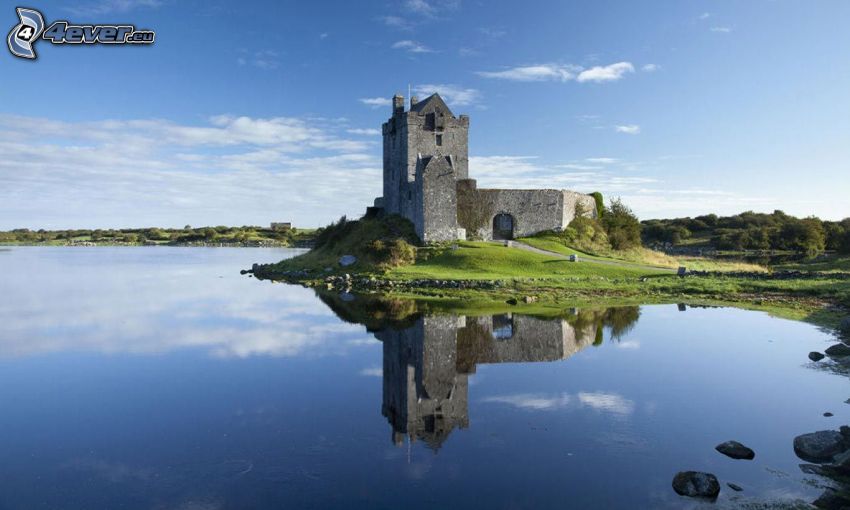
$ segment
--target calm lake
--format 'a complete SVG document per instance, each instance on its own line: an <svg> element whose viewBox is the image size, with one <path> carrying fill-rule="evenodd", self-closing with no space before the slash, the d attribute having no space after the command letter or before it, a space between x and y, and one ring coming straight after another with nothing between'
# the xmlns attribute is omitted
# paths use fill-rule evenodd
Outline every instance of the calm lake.
<svg viewBox="0 0 850 510"><path fill-rule="evenodd" d="M823 481L801 472L791 444L795 435L850 423L847 378L821 370L806 358L810 350L822 351L836 339L813 326L731 308L694 308L669 305L617 308L567 309L555 320L504 313L491 316L415 315L384 323L358 324L357 314L373 305L348 295L320 298L310 289L255 280L238 273L255 262L272 262L298 252L284 249L125 247L72 248L18 247L0 250L0 509L449 508L663 508L734 507L752 500L814 500ZM681 470L709 471L721 479L721 495L714 504L679 497L671 488L672 477ZM754 461L733 460L714 451L715 445L734 438L756 450ZM725 483L740 484L744 492L733 492Z"/></svg>

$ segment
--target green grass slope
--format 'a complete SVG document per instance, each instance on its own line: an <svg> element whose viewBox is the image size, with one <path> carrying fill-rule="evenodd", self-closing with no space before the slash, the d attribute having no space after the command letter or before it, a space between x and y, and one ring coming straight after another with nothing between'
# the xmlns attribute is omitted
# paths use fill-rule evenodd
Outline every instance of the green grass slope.
<svg viewBox="0 0 850 510"><path fill-rule="evenodd" d="M509 248L499 243L477 242L459 242L456 249L445 247L430 249L423 249L415 264L395 268L387 273L387 277L402 279L435 279L458 280L520 278L567 278L571 277L586 278L635 278L643 276L660 274L660 272L649 268L622 267L599 263L593 260L583 260L579 262L571 262L558 257L540 254L516 248Z"/></svg>

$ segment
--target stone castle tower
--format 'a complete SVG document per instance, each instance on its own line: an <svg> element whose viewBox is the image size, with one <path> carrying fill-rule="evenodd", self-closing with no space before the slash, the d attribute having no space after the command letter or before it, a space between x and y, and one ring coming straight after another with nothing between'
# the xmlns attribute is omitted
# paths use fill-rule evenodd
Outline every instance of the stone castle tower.
<svg viewBox="0 0 850 510"><path fill-rule="evenodd" d="M437 93L420 102L412 96L409 111L405 111L403 96L396 95L393 99L393 115L383 126L383 209L390 214L398 214L411 220L420 238L426 242L453 240L465 237L464 233L459 231L456 212L457 206L456 180L468 178L468 138L469 118L465 116L456 117Z"/></svg>
<svg viewBox="0 0 850 510"><path fill-rule="evenodd" d="M590 216L597 215L594 197L566 190L478 189L475 180L468 177L468 145L469 117L465 115L455 116L439 94L433 94L421 102L411 96L409 111L405 111L404 97L394 95L392 117L383 124L383 196L375 200L374 208L386 214L397 214L411 221L419 238L425 242L451 241L470 237L484 239L512 239L547 230L561 230L570 224L577 211Z"/></svg>

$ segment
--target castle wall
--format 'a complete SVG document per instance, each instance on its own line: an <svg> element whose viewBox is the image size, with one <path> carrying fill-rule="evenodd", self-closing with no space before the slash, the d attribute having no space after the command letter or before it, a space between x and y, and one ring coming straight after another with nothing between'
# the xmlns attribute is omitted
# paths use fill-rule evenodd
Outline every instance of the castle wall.
<svg viewBox="0 0 850 510"><path fill-rule="evenodd" d="M444 118L442 129L426 129L426 115L421 115L410 111L406 116L406 131L408 139L408 147L406 163L408 169L415 170L419 156L424 157L434 155L452 156L456 179L468 179L468 140L469 118L465 115L455 118L449 115ZM437 134L442 136L442 146L437 145Z"/></svg>
<svg viewBox="0 0 850 510"><path fill-rule="evenodd" d="M576 205L580 203L586 214L596 217L595 201L591 196L564 190L547 189L529 190L487 189L478 189L474 180L469 179L458 183L458 205L460 226L466 228L469 233L486 240L493 240L493 220L497 214L509 214L513 219L513 237L518 238L532 235L545 230L564 230L575 217Z"/></svg>
<svg viewBox="0 0 850 510"><path fill-rule="evenodd" d="M416 178L417 186L422 204L419 208L421 215L414 216L413 221L418 235L424 242L431 242L450 241L458 238L456 186L455 173L451 164L446 157L434 157L427 160L421 160Z"/></svg>

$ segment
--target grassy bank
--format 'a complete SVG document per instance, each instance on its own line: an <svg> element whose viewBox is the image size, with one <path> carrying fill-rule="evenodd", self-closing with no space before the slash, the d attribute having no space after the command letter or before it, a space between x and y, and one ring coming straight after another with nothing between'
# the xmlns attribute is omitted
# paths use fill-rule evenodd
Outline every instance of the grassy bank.
<svg viewBox="0 0 850 510"><path fill-rule="evenodd" d="M36 230L22 229L0 232L0 245L86 246L133 246L152 245L187 246L303 246L311 243L316 233L316 229L272 228L253 226L231 227L222 226L194 228L188 225L181 229L163 228L94 229L54 230Z"/></svg>
<svg viewBox="0 0 850 510"><path fill-rule="evenodd" d="M778 275L758 266L693 257L675 258L645 249L636 249L607 255L582 253L562 244L557 237L541 236L520 241L551 253L541 253L490 242L459 242L421 247L410 253L406 252L411 234L404 224L384 220L366 219L355 222L340 222L321 238L317 238L318 247L306 254L271 265L259 266L255 273L259 278L281 279L310 286L413 299L432 307L495 309L510 303L518 308L542 311L589 304L621 305L655 303L679 303L735 306L765 310L780 316L835 327L850 307L850 277L840 270L845 262L834 262L831 271ZM669 270L682 265L695 270L712 272L680 277ZM354 255L358 261L349 267L340 267L339 260L342 255ZM404 253L400 254L388 248L397 240L403 240ZM569 262L564 255L580 254L579 262Z"/></svg>

